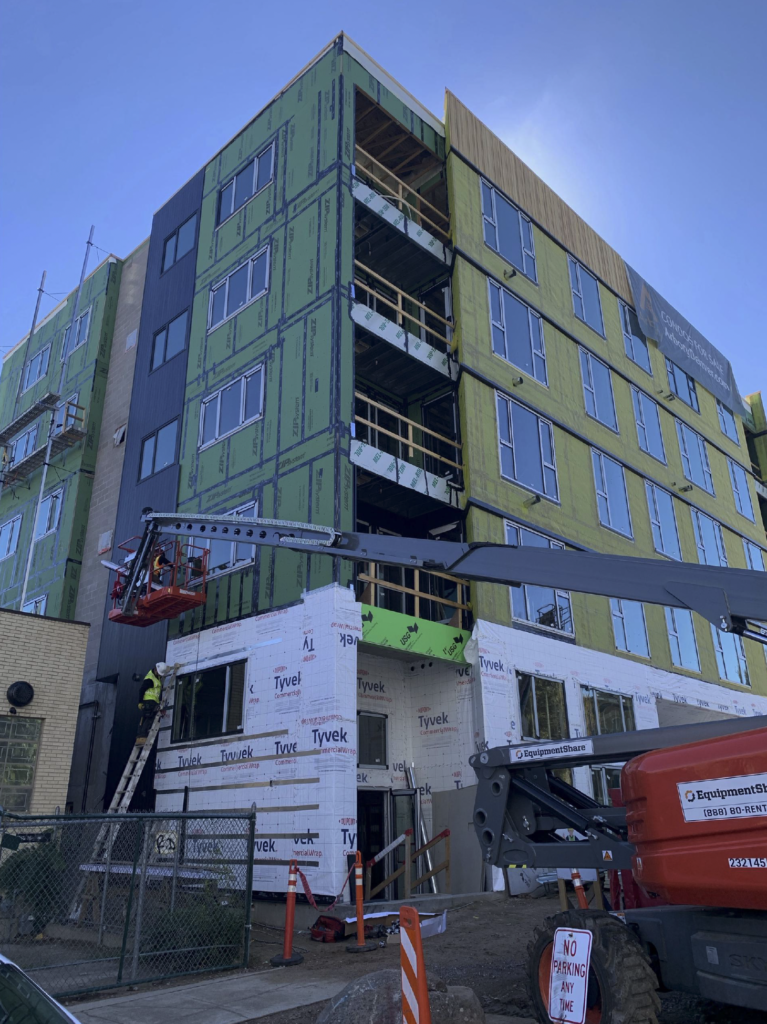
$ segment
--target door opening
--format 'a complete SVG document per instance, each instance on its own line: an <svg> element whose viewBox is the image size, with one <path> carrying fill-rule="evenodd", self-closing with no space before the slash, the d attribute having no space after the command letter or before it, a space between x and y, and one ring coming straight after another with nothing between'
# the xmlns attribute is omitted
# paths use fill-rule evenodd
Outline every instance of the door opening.
<svg viewBox="0 0 767 1024"><path fill-rule="evenodd" d="M361 851L364 863L385 847L387 831L387 790L377 790L359 789L357 803L357 848ZM386 862L388 858L384 858L372 868L371 888L375 888L386 876ZM382 890L374 899L386 899L386 893Z"/></svg>

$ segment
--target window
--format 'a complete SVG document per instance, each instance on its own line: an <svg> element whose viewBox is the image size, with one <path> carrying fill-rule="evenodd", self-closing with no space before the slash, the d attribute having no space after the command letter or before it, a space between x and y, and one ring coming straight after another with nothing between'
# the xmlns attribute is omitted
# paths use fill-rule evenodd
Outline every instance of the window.
<svg viewBox="0 0 767 1024"><path fill-rule="evenodd" d="M748 569L759 571L765 571L764 551L756 544L744 538L743 540L746 565Z"/></svg>
<svg viewBox="0 0 767 1024"><path fill-rule="evenodd" d="M17 549L19 535L22 518L20 515L0 526L0 560L14 554Z"/></svg>
<svg viewBox="0 0 767 1024"><path fill-rule="evenodd" d="M199 740L226 734L235 733L242 730L246 667L248 663L244 660L179 677L176 686L173 721L173 742Z"/></svg>
<svg viewBox="0 0 767 1024"><path fill-rule="evenodd" d="M722 528L719 523L695 509L692 509L692 520L699 561L702 564L727 567L728 563L723 537Z"/></svg>
<svg viewBox="0 0 767 1024"><path fill-rule="evenodd" d="M8 466L19 463L35 450L38 433L38 424L35 424L18 437L12 443L9 447L9 453Z"/></svg>
<svg viewBox="0 0 767 1024"><path fill-rule="evenodd" d="M624 339L625 355L649 374L652 374L647 341L639 325L636 313L626 304L618 299L621 323Z"/></svg>
<svg viewBox="0 0 767 1024"><path fill-rule="evenodd" d="M568 592L535 585L515 585L510 588L511 594L512 614L514 619L573 635L573 627L570 597ZM528 529L506 522L506 544L518 547L537 547L563 549L563 544Z"/></svg>
<svg viewBox="0 0 767 1024"><path fill-rule="evenodd" d="M44 616L45 614L47 603L47 595L41 595L43 596L31 600L25 603L21 608L22 612L35 615Z"/></svg>
<svg viewBox="0 0 767 1024"><path fill-rule="evenodd" d="M624 469L621 465L592 448L592 460L598 507L599 520L602 525L632 538L633 532L627 494Z"/></svg>
<svg viewBox="0 0 767 1024"><path fill-rule="evenodd" d="M672 495L658 487L646 481L645 485L655 550L677 560L681 560L681 553Z"/></svg>
<svg viewBox="0 0 767 1024"><path fill-rule="evenodd" d="M601 422L617 433L618 428L613 395L610 370L608 366L585 350L580 348L580 358L586 410L589 416Z"/></svg>
<svg viewBox="0 0 767 1024"><path fill-rule="evenodd" d="M604 338L604 330L598 284L596 278L572 257L568 256L568 261L574 311L576 316Z"/></svg>
<svg viewBox="0 0 767 1024"><path fill-rule="evenodd" d="M178 420L173 420L145 439L142 444L139 479L143 480L172 464L176 461L176 444Z"/></svg>
<svg viewBox="0 0 767 1024"><path fill-rule="evenodd" d="M61 361L65 360L74 351L86 343L88 334L91 310L89 308L78 317L76 324L75 341L71 345L71 323L66 329L62 346L61 355Z"/></svg>
<svg viewBox="0 0 767 1024"><path fill-rule="evenodd" d="M555 740L569 737L569 731L564 684L559 680L536 676L517 671L517 679L519 691L522 739L537 739Z"/></svg>
<svg viewBox="0 0 767 1024"><path fill-rule="evenodd" d="M671 658L673 665L691 670L696 672L701 671L691 610L666 607L665 611L668 635L671 652Z"/></svg>
<svg viewBox="0 0 767 1024"><path fill-rule="evenodd" d="M186 341L188 317L188 309L175 318L154 336L151 367L152 371L184 350Z"/></svg>
<svg viewBox="0 0 767 1024"><path fill-rule="evenodd" d="M646 657L650 656L643 603L615 598L610 601L616 649Z"/></svg>
<svg viewBox="0 0 767 1024"><path fill-rule="evenodd" d="M273 177L274 147L273 142L239 172L221 189L219 207L219 224L223 223L229 217L238 210L250 199L270 183Z"/></svg>
<svg viewBox="0 0 767 1024"><path fill-rule="evenodd" d="M41 502L37 518L35 532L35 540L38 540L57 529L60 517L63 494L63 490L58 490L47 497Z"/></svg>
<svg viewBox="0 0 767 1024"><path fill-rule="evenodd" d="M358 765L361 766L386 768L388 764L387 756L387 716L368 712L358 712L357 716L358 736Z"/></svg>
<svg viewBox="0 0 767 1024"><path fill-rule="evenodd" d="M209 309L209 330L213 328L235 314L247 304L265 294L268 288L269 251L267 246L211 289Z"/></svg>
<svg viewBox="0 0 767 1024"><path fill-rule="evenodd" d="M675 364L667 358L666 363L670 389L673 394L680 398L698 413L700 411L697 394L695 380Z"/></svg>
<svg viewBox="0 0 767 1024"><path fill-rule="evenodd" d="M528 307L490 280L489 285L493 351L543 384L548 385L543 329L541 318Z"/></svg>
<svg viewBox="0 0 767 1024"><path fill-rule="evenodd" d="M587 735L598 735L632 731L636 728L632 698L624 695L595 689L589 686L582 686L581 690L583 698Z"/></svg>
<svg viewBox="0 0 767 1024"><path fill-rule="evenodd" d="M719 399L716 399L720 426L722 431L730 440L739 445L739 440L736 421L734 415L730 409L723 405Z"/></svg>
<svg viewBox="0 0 767 1024"><path fill-rule="evenodd" d="M532 227L528 218L523 214L495 189L483 180L481 184L484 232L484 237L486 244L533 281L537 283L537 274Z"/></svg>
<svg viewBox="0 0 767 1024"><path fill-rule="evenodd" d="M255 561L255 545L247 543L217 539L209 541L208 572L210 577L235 569L242 568ZM251 502L227 513L245 519L255 519L258 514L258 507L256 502Z"/></svg>
<svg viewBox="0 0 767 1024"><path fill-rule="evenodd" d="M41 733L42 719L19 716L1 715L0 720L0 762L4 766L0 782L0 804L7 810L15 812L30 812Z"/></svg>
<svg viewBox="0 0 767 1024"><path fill-rule="evenodd" d="M659 409L657 403L643 393L632 387L632 395L639 448L665 464L666 460L660 422Z"/></svg>
<svg viewBox="0 0 767 1024"><path fill-rule="evenodd" d="M263 365L244 375L203 401L201 411L199 446L204 447L254 421L262 415L263 407Z"/></svg>
<svg viewBox="0 0 767 1024"><path fill-rule="evenodd" d="M621 768L617 766L591 766L590 771L594 798L601 806L612 806L612 800L610 796L610 790L621 790Z"/></svg>
<svg viewBox="0 0 767 1024"><path fill-rule="evenodd" d="M745 686L750 686L750 682L742 637L736 634L723 631L711 624L711 629L718 669L720 679L738 683Z"/></svg>
<svg viewBox="0 0 767 1024"><path fill-rule="evenodd" d="M558 502L558 490L552 425L521 405L497 394L497 407L499 430L501 475Z"/></svg>
<svg viewBox="0 0 767 1024"><path fill-rule="evenodd" d="M714 491L713 481L708 458L706 441L687 425L677 419L677 429L684 474L686 478L713 495Z"/></svg>
<svg viewBox="0 0 767 1024"><path fill-rule="evenodd" d="M50 345L47 345L34 356L30 360L27 364L24 371L24 376L23 391L27 390L46 375L48 370L50 353Z"/></svg>
<svg viewBox="0 0 767 1024"><path fill-rule="evenodd" d="M176 262L193 249L196 235L197 217L196 213L186 221L165 241L163 257L162 272L166 271Z"/></svg>
<svg viewBox="0 0 767 1024"><path fill-rule="evenodd" d="M735 504L738 512L754 523L754 513L748 483L748 478L746 472L742 466L728 458L729 470Z"/></svg>

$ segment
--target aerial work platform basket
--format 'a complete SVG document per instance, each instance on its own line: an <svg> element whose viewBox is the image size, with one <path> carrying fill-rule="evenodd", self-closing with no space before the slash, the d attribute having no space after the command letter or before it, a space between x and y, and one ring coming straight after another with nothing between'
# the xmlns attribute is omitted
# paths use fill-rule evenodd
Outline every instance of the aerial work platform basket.
<svg viewBox="0 0 767 1024"><path fill-rule="evenodd" d="M133 537L117 546L127 554L122 566L111 566L115 579L111 593L113 607L108 616L110 621L143 627L176 617L184 612L206 604L207 565L209 549L194 543L175 540L160 541L153 546L147 568L143 571L139 581L139 591L134 610L126 611L123 606L124 591L141 537Z"/></svg>

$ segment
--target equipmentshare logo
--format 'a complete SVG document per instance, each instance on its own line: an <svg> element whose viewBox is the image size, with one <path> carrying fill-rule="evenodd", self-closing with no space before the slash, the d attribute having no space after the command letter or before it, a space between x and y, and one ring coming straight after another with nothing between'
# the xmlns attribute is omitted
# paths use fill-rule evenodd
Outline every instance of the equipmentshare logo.
<svg viewBox="0 0 767 1024"><path fill-rule="evenodd" d="M685 822L767 816L767 772L750 775L677 783L678 793Z"/></svg>
<svg viewBox="0 0 767 1024"><path fill-rule="evenodd" d="M580 740L576 739L549 743L533 744L510 748L509 755L511 764L537 761L543 759L553 759L569 757L574 755L589 754L593 753L593 744L591 740Z"/></svg>

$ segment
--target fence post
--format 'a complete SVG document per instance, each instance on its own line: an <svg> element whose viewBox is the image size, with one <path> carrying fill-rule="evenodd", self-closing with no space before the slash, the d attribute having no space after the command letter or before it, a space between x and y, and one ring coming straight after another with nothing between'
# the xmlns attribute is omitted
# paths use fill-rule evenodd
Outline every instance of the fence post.
<svg viewBox="0 0 767 1024"><path fill-rule="evenodd" d="M147 865L149 857L149 847L152 830L151 821L144 827L144 838L141 862L141 876L139 882L139 894L134 932L134 939L131 972L131 980L135 980L138 972L144 900L146 891L146 885Z"/></svg>
<svg viewBox="0 0 767 1024"><path fill-rule="evenodd" d="M249 956L251 940L252 922L252 895L254 851L256 816L256 805L254 801L251 806L249 821L248 836L246 857L247 861L245 887L245 925L244 946L243 967L247 968L249 964Z"/></svg>
<svg viewBox="0 0 767 1024"><path fill-rule="evenodd" d="M114 843L114 834L115 824L109 824L109 843L106 857L101 909L100 914L98 940L98 946L102 945L105 921L107 893L110 879L112 851Z"/></svg>
<svg viewBox="0 0 767 1024"><path fill-rule="evenodd" d="M136 871L144 828L144 822L142 821L137 829L134 845L134 850L132 872L127 905L124 929L118 968L117 981L119 985L122 981L123 969L129 931Z"/></svg>

